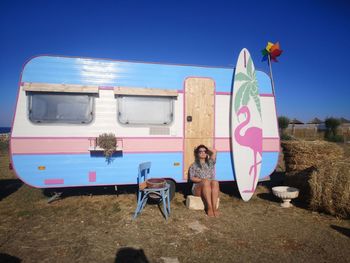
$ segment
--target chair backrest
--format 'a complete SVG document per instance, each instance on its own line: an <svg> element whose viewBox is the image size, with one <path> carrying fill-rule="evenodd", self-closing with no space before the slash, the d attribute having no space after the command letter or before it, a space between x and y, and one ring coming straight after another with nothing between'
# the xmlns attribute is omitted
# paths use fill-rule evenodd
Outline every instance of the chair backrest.
<svg viewBox="0 0 350 263"><path fill-rule="evenodd" d="M138 182L139 184L145 181L145 179L146 181L150 172L151 164L151 162L143 162L145 163L141 163L139 166L138 178Z"/></svg>

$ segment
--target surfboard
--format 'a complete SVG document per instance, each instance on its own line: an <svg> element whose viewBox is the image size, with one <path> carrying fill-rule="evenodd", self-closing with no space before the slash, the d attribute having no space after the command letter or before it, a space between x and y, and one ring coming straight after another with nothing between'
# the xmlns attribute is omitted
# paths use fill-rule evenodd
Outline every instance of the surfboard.
<svg viewBox="0 0 350 263"><path fill-rule="evenodd" d="M260 99L254 64L248 50L244 47L240 53L237 61L235 70L232 96L231 103L231 140L235 177L241 197L245 201L249 201L255 191L260 175L262 160L262 116Z"/></svg>

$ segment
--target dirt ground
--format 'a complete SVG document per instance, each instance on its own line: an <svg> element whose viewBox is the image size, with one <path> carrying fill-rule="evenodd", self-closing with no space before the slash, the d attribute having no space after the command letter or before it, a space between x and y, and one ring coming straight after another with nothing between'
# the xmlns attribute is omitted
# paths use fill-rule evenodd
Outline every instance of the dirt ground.
<svg viewBox="0 0 350 263"><path fill-rule="evenodd" d="M65 192L62 199L49 204L46 202L50 192L29 187L21 183L8 168L7 147L1 147L0 188L0 262L283 262L350 262L350 220L342 220L331 216L309 211L297 202L295 207L288 209L280 208L278 200L274 198L270 192L271 182L260 185L253 199L246 204L239 197L234 183L221 184L220 218L208 218L203 211L188 210L185 206L184 187L177 192L171 204L171 215L168 221L163 218L157 205L147 205L144 211L136 220L131 220L136 206L136 187L119 187L117 194L112 187L80 188Z"/></svg>

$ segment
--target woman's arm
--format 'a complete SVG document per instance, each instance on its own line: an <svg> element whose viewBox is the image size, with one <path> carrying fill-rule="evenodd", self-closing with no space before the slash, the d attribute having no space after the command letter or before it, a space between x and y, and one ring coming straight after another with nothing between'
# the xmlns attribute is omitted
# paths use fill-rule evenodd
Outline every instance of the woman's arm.
<svg viewBox="0 0 350 263"><path fill-rule="evenodd" d="M216 158L217 150L213 148L213 149L210 150L212 153L210 158L215 162L216 162Z"/></svg>
<svg viewBox="0 0 350 263"><path fill-rule="evenodd" d="M196 176L192 176L194 177L191 177L191 181L195 183L200 183L203 179L200 178Z"/></svg>

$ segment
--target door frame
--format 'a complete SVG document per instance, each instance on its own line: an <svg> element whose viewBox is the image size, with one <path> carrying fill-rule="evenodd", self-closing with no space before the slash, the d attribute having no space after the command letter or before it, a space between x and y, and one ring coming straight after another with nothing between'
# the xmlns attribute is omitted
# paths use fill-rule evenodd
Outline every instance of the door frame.
<svg viewBox="0 0 350 263"><path fill-rule="evenodd" d="M211 80L213 81L214 91L213 89L214 94L213 109L213 122L214 120L213 129L213 148L215 148L215 139L216 133L215 135L216 123L216 84L215 80L211 77L190 76L189 76L184 79L183 84L183 141L183 156L182 161L183 165L182 170L182 178L186 183L189 179L190 178L186 175L185 168L185 158L186 146L185 142L186 138L185 136L186 132L185 127L186 129L186 82L187 80L192 78L201 79L206 79ZM214 173L216 173L216 165L215 168Z"/></svg>

